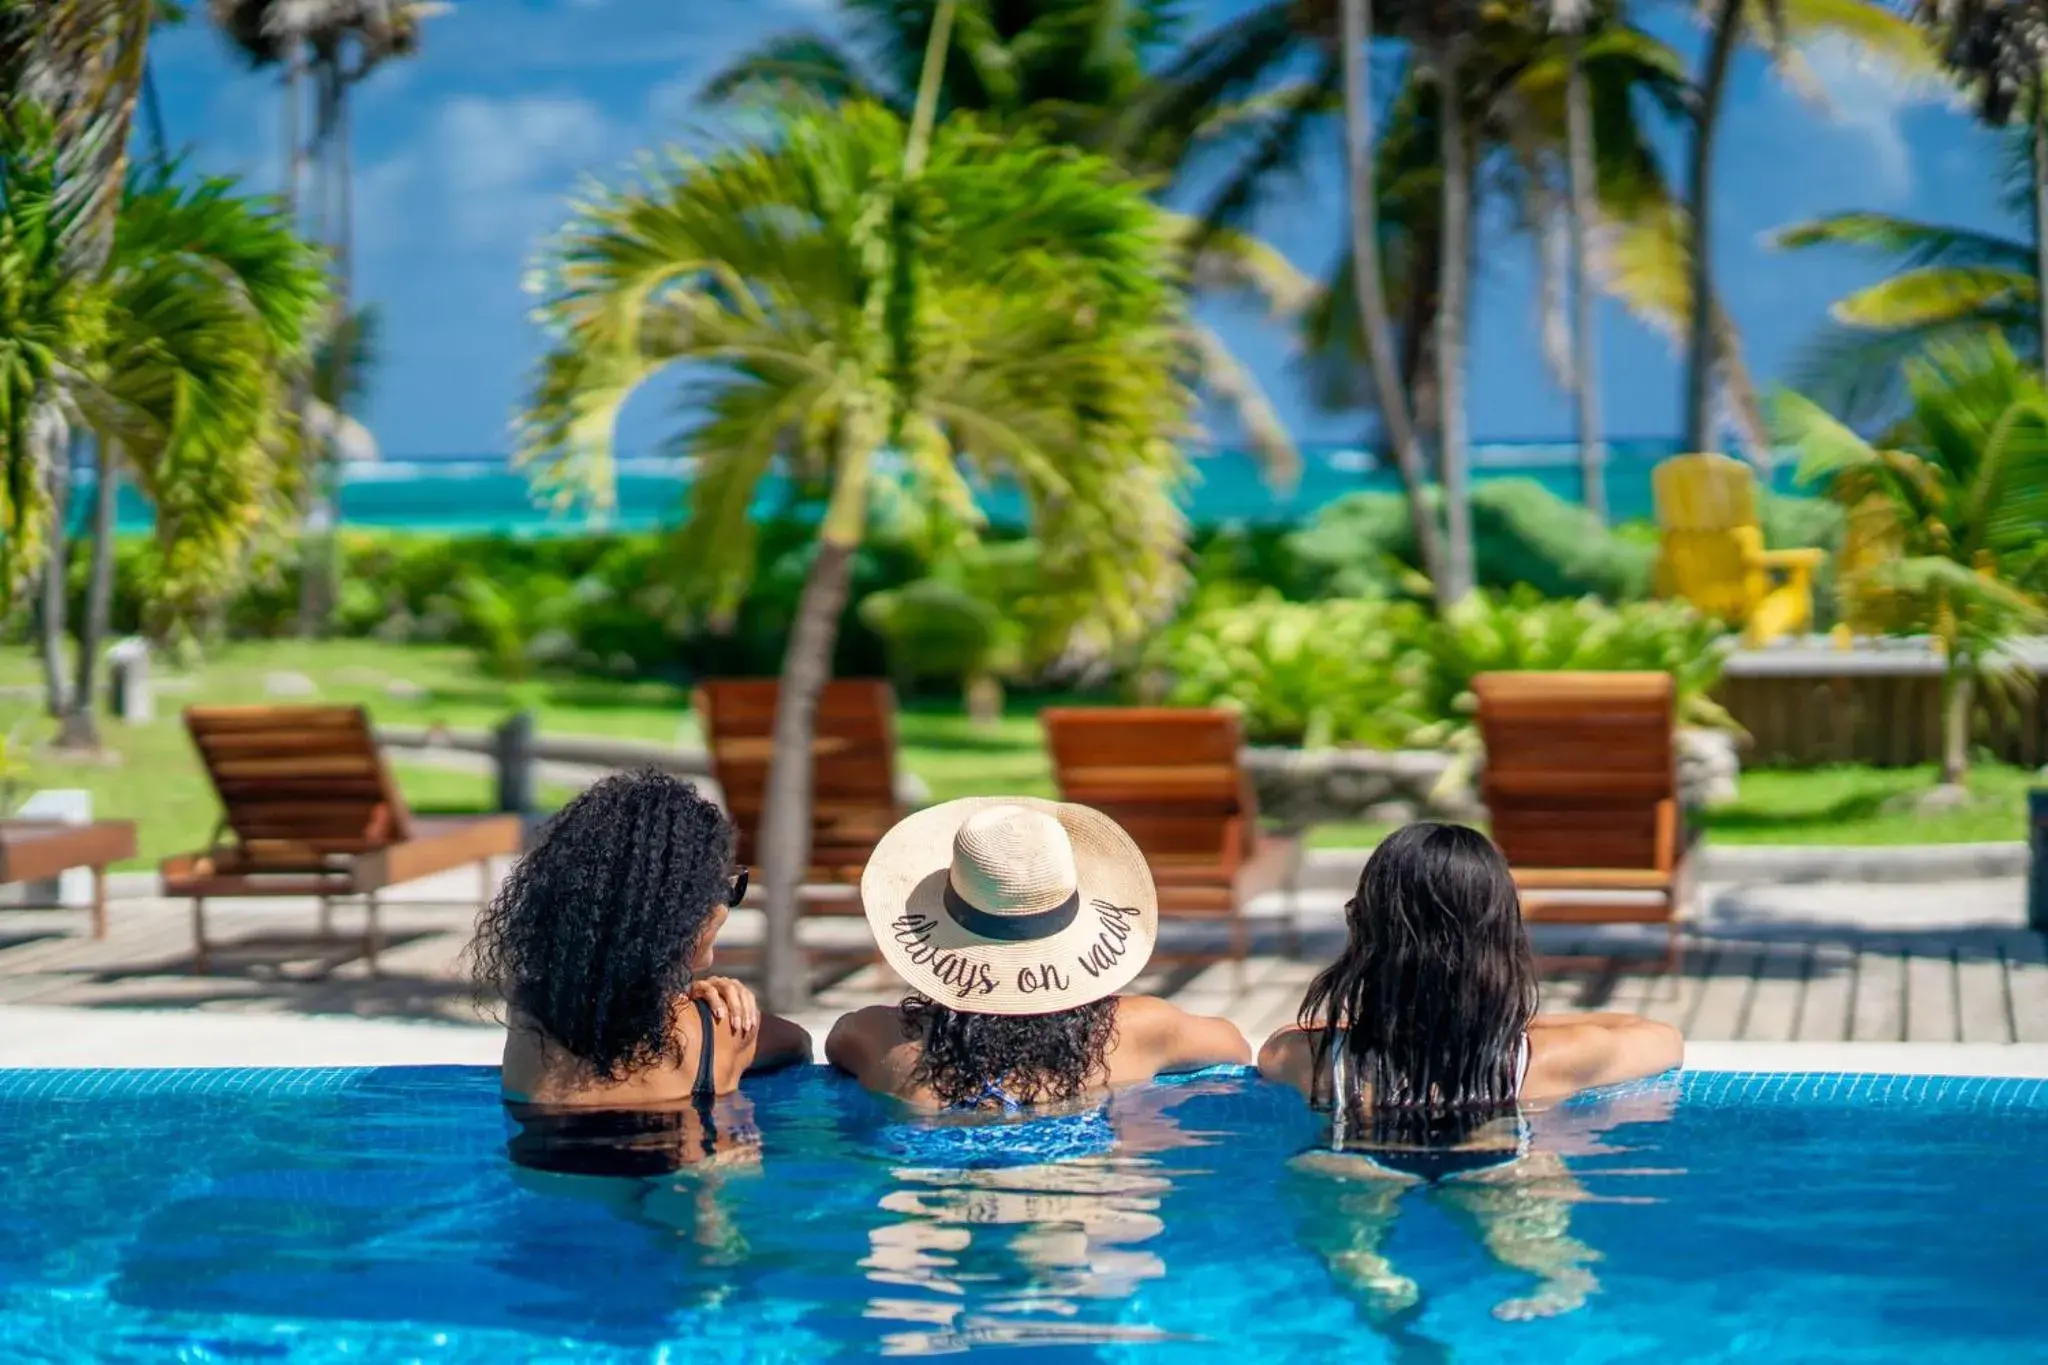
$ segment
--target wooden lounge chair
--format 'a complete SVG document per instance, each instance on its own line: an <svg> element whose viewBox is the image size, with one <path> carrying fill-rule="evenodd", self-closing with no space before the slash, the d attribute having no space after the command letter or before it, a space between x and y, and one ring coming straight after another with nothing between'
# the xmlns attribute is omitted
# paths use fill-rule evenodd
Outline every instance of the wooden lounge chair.
<svg viewBox="0 0 2048 1365"><path fill-rule="evenodd" d="M1759 647L1780 636L1807 631L1813 620L1812 579L1826 555L1821 549L1766 550L1757 511L1755 471L1741 461L1718 453L1678 456L1660 463L1653 472L1653 489L1661 540L1657 576L1660 594L1685 599L1702 612L1742 629L1746 644Z"/></svg>
<svg viewBox="0 0 2048 1365"><path fill-rule="evenodd" d="M1674 742L1674 692L1671 676L1660 673L1489 673L1473 679L1486 753L1482 798L1490 813L1492 835L1513 868L1527 921L1579 924L1662 923L1668 928L1664 970L1678 966L1683 867Z"/></svg>
<svg viewBox="0 0 2048 1365"><path fill-rule="evenodd" d="M1254 791L1239 762L1242 731L1237 715L1224 710L1120 708L1055 708L1041 712L1061 799L1101 809L1122 824L1145 854L1158 890L1162 917L1230 922L1230 958L1241 973L1250 942L1243 910L1248 900L1267 891L1293 888L1299 862L1299 841L1261 831Z"/></svg>
<svg viewBox="0 0 2048 1365"><path fill-rule="evenodd" d="M107 933L106 869L110 864L134 857L137 850L135 825L127 821L100 821L78 824L29 820L0 821L0 884L42 881L79 867L90 868L93 880L92 937L103 940Z"/></svg>
<svg viewBox="0 0 2048 1365"><path fill-rule="evenodd" d="M838 680L827 683L819 699L813 745L812 836L807 886L855 887L877 842L905 813L897 793L893 691L887 683L870 680ZM738 835L737 858L742 865L756 869L779 686L775 680L709 680L696 689L695 704L711 755L713 772ZM858 896L804 896L807 914L860 915Z"/></svg>
<svg viewBox="0 0 2048 1365"><path fill-rule="evenodd" d="M185 722L221 803L222 814L212 847L166 859L161 866L164 895L192 899L195 973L205 974L210 959L204 913L207 900L238 897L311 896L320 900L322 932L330 930L333 900L361 897L366 907L363 953L373 971L379 946L379 896L385 889L472 864L482 869L481 897L491 892L491 860L521 852L524 826L518 816L416 818L409 812L380 752L367 713L358 706L189 708Z"/></svg>

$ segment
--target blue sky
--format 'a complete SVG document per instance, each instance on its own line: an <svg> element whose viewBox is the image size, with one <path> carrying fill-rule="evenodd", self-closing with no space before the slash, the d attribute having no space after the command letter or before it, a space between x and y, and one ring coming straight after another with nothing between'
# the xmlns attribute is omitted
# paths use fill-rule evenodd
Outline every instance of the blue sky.
<svg viewBox="0 0 2048 1365"><path fill-rule="evenodd" d="M585 176L617 179L635 153L707 122L692 96L705 75L768 33L831 23L829 0L461 0L431 23L422 57L383 69L358 89L356 108L358 296L381 307L385 331L367 419L390 456L500 453L537 344L519 283L537 240L565 218L565 198ZM2015 232L1998 205L1999 150L1994 139L1924 92L1904 93L1830 48L1806 56L1827 96L1826 107L1781 88L1753 53L1740 59L1722 134L1716 250L1726 301L1745 334L1753 367L1766 382L1779 375L1824 320L1827 303L1879 272L1853 255L1777 254L1760 240L1774 226L1842 209L1877 209ZM157 38L156 61L172 143L189 145L200 168L243 174L256 189L275 189L281 160L276 77L249 72L213 29L199 21ZM1568 403L1551 385L1537 354L1531 244L1493 227L1484 236L1473 334L1472 429L1479 439L1560 437L1571 431ZM1608 306L1601 316L1609 430L1616 437L1673 435L1678 421L1679 362L1668 343ZM1302 439L1355 440L1361 419L1314 412L1292 376L1289 334L1253 315L1210 309ZM1258 227L1305 269L1321 270L1343 232L1342 186L1332 165L1312 175ZM628 452L651 448L675 423L652 395L629 412L620 443ZM1681 20L1658 17L1652 26L1693 54L1700 36ZM1242 0L1211 0L1201 18L1222 17Z"/></svg>

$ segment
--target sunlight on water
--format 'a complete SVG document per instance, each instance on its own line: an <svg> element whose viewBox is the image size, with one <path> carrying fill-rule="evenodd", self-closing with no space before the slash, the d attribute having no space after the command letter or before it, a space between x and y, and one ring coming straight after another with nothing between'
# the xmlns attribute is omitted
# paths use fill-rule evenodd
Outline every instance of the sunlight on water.
<svg viewBox="0 0 2048 1365"><path fill-rule="evenodd" d="M0 1359L645 1359L670 1347L697 1359L800 1360L840 1354L918 1356L997 1350L1011 1358L1190 1359L1295 1360L1610 1359L2022 1360L2037 1346L2048 1173L2011 1157L2048 1142L2048 1087L2038 1083L1697 1077L1653 1083L1533 1115L1522 1160L1435 1186L1389 1179L1358 1158L1318 1151L1322 1128L1293 1095L1231 1073L1145 1087L1060 1117L993 1124L914 1121L820 1071L774 1077L710 1111L513 1123L484 1070L299 1073L283 1093L259 1073L180 1082L106 1072L1 1075Z"/></svg>

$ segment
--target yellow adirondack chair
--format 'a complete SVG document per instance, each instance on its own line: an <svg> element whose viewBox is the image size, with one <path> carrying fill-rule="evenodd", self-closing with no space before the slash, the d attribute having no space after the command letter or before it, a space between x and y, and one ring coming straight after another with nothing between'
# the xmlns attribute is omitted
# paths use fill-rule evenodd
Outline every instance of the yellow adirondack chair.
<svg viewBox="0 0 2048 1365"><path fill-rule="evenodd" d="M1661 539L1658 584L1661 595L1682 598L1703 612L1742 628L1745 643L1753 647L1810 627L1813 618L1812 579L1826 552L1816 549L1766 551L1756 508L1756 483L1751 467L1729 456L1708 453L1678 456L1661 463L1653 472L1653 488Z"/></svg>

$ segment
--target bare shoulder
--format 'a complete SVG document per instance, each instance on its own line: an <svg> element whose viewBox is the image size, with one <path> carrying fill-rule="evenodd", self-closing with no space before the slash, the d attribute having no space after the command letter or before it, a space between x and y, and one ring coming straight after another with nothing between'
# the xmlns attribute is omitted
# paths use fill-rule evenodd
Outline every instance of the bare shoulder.
<svg viewBox="0 0 2048 1365"><path fill-rule="evenodd" d="M1653 1076L1683 1064L1683 1035L1671 1025L1632 1014L1597 1014L1581 1016L1542 1016L1530 1024L1531 1066L1524 1092L1532 1097L1560 1096L1589 1088Z"/></svg>
<svg viewBox="0 0 2048 1365"><path fill-rule="evenodd" d="M1268 1037L1260 1049L1257 1062L1262 1077L1273 1082L1290 1085L1307 1093L1311 1085L1315 1045L1321 1030L1305 1030L1297 1026L1288 1026L1276 1031Z"/></svg>
<svg viewBox="0 0 2048 1365"><path fill-rule="evenodd" d="M825 1051L827 1062L857 1075L905 1040L899 1011L894 1005L874 1005L848 1012L834 1024L826 1039Z"/></svg>
<svg viewBox="0 0 2048 1365"><path fill-rule="evenodd" d="M1112 1071L1126 1073L1191 1070L1215 1065L1251 1062L1251 1049L1234 1023L1226 1019L1192 1013L1169 1001L1151 996L1123 996L1118 1003L1116 1057L1120 1063Z"/></svg>

